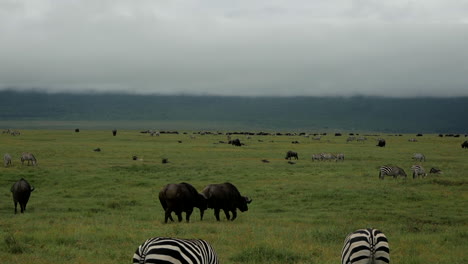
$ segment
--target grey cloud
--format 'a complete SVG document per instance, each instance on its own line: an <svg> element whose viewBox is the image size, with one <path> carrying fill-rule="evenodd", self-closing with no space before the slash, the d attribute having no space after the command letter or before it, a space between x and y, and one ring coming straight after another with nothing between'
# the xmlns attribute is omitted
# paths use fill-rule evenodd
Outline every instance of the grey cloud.
<svg viewBox="0 0 468 264"><path fill-rule="evenodd" d="M285 1L240 1L236 3L221 1L201 3L169 1L156 5L151 1L142 1L137 5L122 0L103 3L91 1L76 2L73 6L62 4L57 6L43 5L32 7L3 3L3 7L11 11L2 13L0 33L3 37L0 57L5 63L0 64L0 89L11 87L18 89L41 88L54 92L91 90L145 93L173 93L239 95L352 95L356 94L398 96L468 96L468 27L459 11L454 11L455 2L428 1L429 8L436 6L447 12L437 15L430 13L424 16L405 8L403 2L395 1L393 6L385 6L376 1L353 1L354 5L338 5L346 1L317 1L316 11L311 4L304 4L304 8L292 7ZM389 19L385 12L394 14Z"/></svg>

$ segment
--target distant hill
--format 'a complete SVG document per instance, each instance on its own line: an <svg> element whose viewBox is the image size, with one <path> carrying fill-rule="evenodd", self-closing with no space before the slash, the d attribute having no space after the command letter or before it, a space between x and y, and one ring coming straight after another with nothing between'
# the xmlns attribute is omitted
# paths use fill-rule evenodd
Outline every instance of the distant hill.
<svg viewBox="0 0 468 264"><path fill-rule="evenodd" d="M356 97L229 97L211 96L182 96L107 94L51 94L39 92L26 92L0 91L0 121L54 120L59 121L104 121L115 120L119 121L132 120L193 122L209 123L219 122L236 124L236 128L242 127L247 130L319 130L368 131L410 133L468 133L468 97L458 98L393 98L356 96Z"/></svg>

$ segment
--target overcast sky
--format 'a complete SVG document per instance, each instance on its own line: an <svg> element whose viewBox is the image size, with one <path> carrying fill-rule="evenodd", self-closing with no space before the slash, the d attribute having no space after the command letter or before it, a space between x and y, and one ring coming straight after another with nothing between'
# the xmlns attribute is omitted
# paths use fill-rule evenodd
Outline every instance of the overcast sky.
<svg viewBox="0 0 468 264"><path fill-rule="evenodd" d="M186 94L295 96L302 95L318 96L325 95L441 96L468 96L468 0L263 0L100 0L0 0L0 89L26 90L31 88L57 92L109 91L160 94Z"/></svg>

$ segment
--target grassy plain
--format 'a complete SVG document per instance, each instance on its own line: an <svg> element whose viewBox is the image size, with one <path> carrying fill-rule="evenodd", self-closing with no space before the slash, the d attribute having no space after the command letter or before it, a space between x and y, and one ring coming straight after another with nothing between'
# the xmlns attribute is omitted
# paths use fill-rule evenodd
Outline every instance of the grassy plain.
<svg viewBox="0 0 468 264"><path fill-rule="evenodd" d="M0 258L2 263L34 264L51 263L130 263L135 249L147 238L155 236L172 236L184 238L202 238L210 242L216 250L222 263L339 263L342 244L347 234L359 228L372 227L381 229L389 239L392 263L408 264L445 263L468 263L468 151L459 147L464 138L440 138L435 135L426 135L417 138L419 142L407 142L413 135L393 136L382 134L388 143L386 148L375 147L375 137L369 136L366 143L346 142L346 137L325 136L319 141L299 136L238 136L247 145L239 147L218 143L227 140L225 135L197 135L192 139L189 134L150 136L134 130L119 131L115 138L110 131L84 130L78 133L68 130L22 130L20 136L0 135L0 154L9 153L14 157L13 166L8 168L0 167ZM211 210L206 211L204 220L200 222L198 210L195 210L190 223L163 223L164 214L157 198L158 191L167 183L189 182L199 190L208 184L229 181L236 185L242 194L253 199L248 212L240 213L235 221L216 221ZM10 186L22 176L35 186L26 213L14 215ZM434 166L443 170L443 174L415 180L411 176L412 155L415 151L425 153L427 161L422 163L427 170ZM378 179L378 166L391 164L405 168L408 179ZM312 162L310 155L321 152L343 152L346 157L344 162ZM38 161L37 167L21 165L19 155L26 151L34 153ZM283 160L287 150L298 151L300 159L293 166ZM161 158L168 158L169 163L162 165ZM143 160L131 160L135 154ZM102 152L92 152L99 146ZM290 144L297 139L300 144ZM261 163L265 158L271 163Z"/></svg>

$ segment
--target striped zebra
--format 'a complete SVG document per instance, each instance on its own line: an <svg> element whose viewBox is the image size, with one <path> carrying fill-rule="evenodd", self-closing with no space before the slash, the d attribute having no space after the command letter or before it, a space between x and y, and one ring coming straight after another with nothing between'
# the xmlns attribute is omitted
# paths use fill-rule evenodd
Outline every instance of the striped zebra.
<svg viewBox="0 0 468 264"><path fill-rule="evenodd" d="M346 237L342 251L341 264L386 264L390 263L390 253L388 241L385 235L380 230L368 228L366 229L360 229L350 234Z"/></svg>
<svg viewBox="0 0 468 264"><path fill-rule="evenodd" d="M4 153L4 165L5 167L13 165L12 164L12 159L10 154L6 153L5 155Z"/></svg>
<svg viewBox="0 0 468 264"><path fill-rule="evenodd" d="M21 157L21 161L22 165L24 165L24 161L27 161L27 165L29 166L31 161L33 166L35 166L37 162L36 158L35 157L32 153L27 152L23 152L25 153L22 153Z"/></svg>
<svg viewBox="0 0 468 264"><path fill-rule="evenodd" d="M413 155L413 159L416 161L423 162L421 161L425 161L425 156L423 154L419 153L414 153Z"/></svg>
<svg viewBox="0 0 468 264"><path fill-rule="evenodd" d="M329 153L323 153L319 154L321 155L321 160L335 160L336 158L337 157L333 154Z"/></svg>
<svg viewBox="0 0 468 264"><path fill-rule="evenodd" d="M397 176L404 176L406 179L407 175L403 169L399 167L393 166L381 166L379 170L379 178L383 180L384 178L384 176L392 176L393 178L397 178Z"/></svg>
<svg viewBox="0 0 468 264"><path fill-rule="evenodd" d="M160 263L168 264L170 263L187 264L218 264L219 262L216 252L208 242L200 239L183 239L163 237L155 237L147 240L138 247L133 257L133 264Z"/></svg>
<svg viewBox="0 0 468 264"><path fill-rule="evenodd" d="M336 162L340 161L344 161L345 157L346 156L342 153L338 153L337 155L336 153Z"/></svg>
<svg viewBox="0 0 468 264"><path fill-rule="evenodd" d="M427 175L427 173L426 173L424 168L420 165L413 165L411 168L413 172L413 179L418 178L419 178L420 175L422 175L422 177L426 177Z"/></svg>

